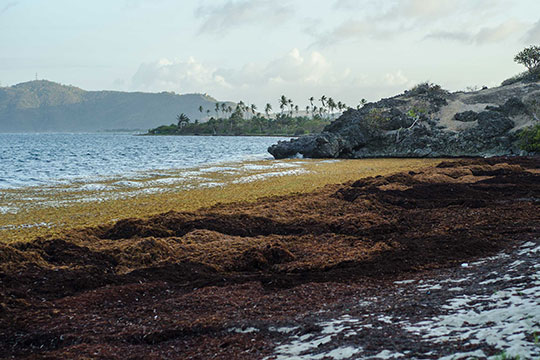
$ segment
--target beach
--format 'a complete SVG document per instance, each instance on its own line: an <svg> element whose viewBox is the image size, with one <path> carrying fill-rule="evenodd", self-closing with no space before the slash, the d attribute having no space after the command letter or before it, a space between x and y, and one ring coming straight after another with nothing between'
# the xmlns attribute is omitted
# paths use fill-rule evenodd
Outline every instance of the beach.
<svg viewBox="0 0 540 360"><path fill-rule="evenodd" d="M495 158L455 160L387 160L266 162L262 165L280 167L282 175L265 177L251 164L251 171L218 186L179 191L159 192L146 195L72 204L75 208L95 211L86 224L74 222L33 239L36 230L4 230L4 234L18 234L21 238L2 244L1 345L6 357L171 358L319 359L330 358L440 358L495 357L504 354L538 357L537 332L540 320L535 305L540 297L538 278L538 254L540 174L538 158ZM110 212L96 210L110 202ZM109 215L122 208L116 221Z"/></svg>

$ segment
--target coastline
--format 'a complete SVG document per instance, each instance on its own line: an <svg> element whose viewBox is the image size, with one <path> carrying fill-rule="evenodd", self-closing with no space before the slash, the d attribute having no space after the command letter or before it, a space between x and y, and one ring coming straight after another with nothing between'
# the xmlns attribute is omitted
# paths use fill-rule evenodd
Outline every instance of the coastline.
<svg viewBox="0 0 540 360"><path fill-rule="evenodd" d="M287 160L265 160L223 163L184 169L157 170L144 172L145 176L106 178L46 186L10 189L3 189L2 200L5 210L0 213L0 235L6 242L31 240L37 236L51 236L74 227L97 225L129 217L146 217L173 210L180 211L191 211L221 203L240 201L254 201L261 197L286 195L298 192L308 192L329 184L336 184L367 176L383 175L398 171L413 170L436 164L442 160L435 159L398 159L334 160L291 159Z"/></svg>
<svg viewBox="0 0 540 360"><path fill-rule="evenodd" d="M534 357L540 354L534 338L540 319L531 310L540 298L538 263L540 224L540 160L536 158L496 158L441 161L386 174L360 178L356 167L350 171L351 181L316 187L313 178L300 186L314 186L311 191L291 191L291 178L277 177L289 192L268 197L255 197L250 201L222 203L192 211L174 211L71 230L52 238L1 246L2 274L0 336L3 353L15 356L87 357L171 357L265 359L344 357L444 358L491 357L503 354ZM326 179L347 162L322 162L321 176ZM263 182L241 184L261 190L269 184Z"/></svg>
<svg viewBox="0 0 540 360"><path fill-rule="evenodd" d="M208 134L151 134L147 133L145 134L134 134L134 136L193 136L216 137L268 137L285 138L289 138L298 137L298 135L278 134L277 135L273 134L251 134L237 135L215 134L216 135Z"/></svg>

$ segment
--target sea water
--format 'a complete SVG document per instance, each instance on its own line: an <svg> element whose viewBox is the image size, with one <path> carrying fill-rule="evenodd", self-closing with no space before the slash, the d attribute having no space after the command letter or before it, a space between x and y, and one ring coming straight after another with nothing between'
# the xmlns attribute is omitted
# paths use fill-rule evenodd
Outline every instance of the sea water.
<svg viewBox="0 0 540 360"><path fill-rule="evenodd" d="M90 179L108 176L138 174L145 171L190 168L215 163L267 159L272 158L267 152L268 146L285 138L271 137L175 136L135 136L131 134L110 134L27 133L29 134L0 134L0 189L5 189L32 186L49 185L56 182L66 182L86 178Z"/></svg>

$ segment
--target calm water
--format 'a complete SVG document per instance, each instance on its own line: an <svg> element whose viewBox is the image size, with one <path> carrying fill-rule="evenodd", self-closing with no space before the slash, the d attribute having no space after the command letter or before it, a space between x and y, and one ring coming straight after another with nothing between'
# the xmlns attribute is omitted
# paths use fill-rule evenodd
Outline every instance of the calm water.
<svg viewBox="0 0 540 360"><path fill-rule="evenodd" d="M128 134L0 134L0 189L41 185L83 178L92 178L118 174L127 175L154 169L171 169L195 167L205 164L272 158L265 149L282 138L268 137L203 137L181 136L135 136Z"/></svg>

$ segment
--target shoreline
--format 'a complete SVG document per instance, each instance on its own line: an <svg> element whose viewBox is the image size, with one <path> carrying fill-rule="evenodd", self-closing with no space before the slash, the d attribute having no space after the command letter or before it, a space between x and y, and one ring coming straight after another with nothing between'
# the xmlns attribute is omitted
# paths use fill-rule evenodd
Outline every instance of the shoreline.
<svg viewBox="0 0 540 360"><path fill-rule="evenodd" d="M208 134L150 134L146 133L148 134L134 134L134 136L195 136L218 137L271 137L288 138L297 137L300 135L269 135L263 134L241 135L234 135L218 134L214 135Z"/></svg>
<svg viewBox="0 0 540 360"><path fill-rule="evenodd" d="M0 350L9 356L88 357L173 357L259 359L377 357L412 358L441 358L494 357L502 354L538 357L540 350L534 342L539 319L531 310L540 298L538 259L540 248L540 158L500 158L453 160L379 176L359 178L355 171L356 180L331 184L306 192L296 192L239 202L222 203L192 211L173 211L72 230L54 238L0 245L2 283L0 293ZM344 164L336 162L320 169L322 174Z"/></svg>
<svg viewBox="0 0 540 360"><path fill-rule="evenodd" d="M144 172L143 176L103 178L90 181L74 181L68 184L60 184L27 188L5 189L2 195L3 210L0 214L0 235L8 242L18 240L30 240L38 236L53 236L69 228L101 224L128 217L146 217L171 210L190 211L220 203L240 201L253 201L261 197L283 195L299 192L308 192L325 185L345 182L364 176L381 175L403 170L412 170L438 163L439 159L406 159L331 160L291 159L287 160L263 160L215 163L204 166L182 169L157 170Z"/></svg>

